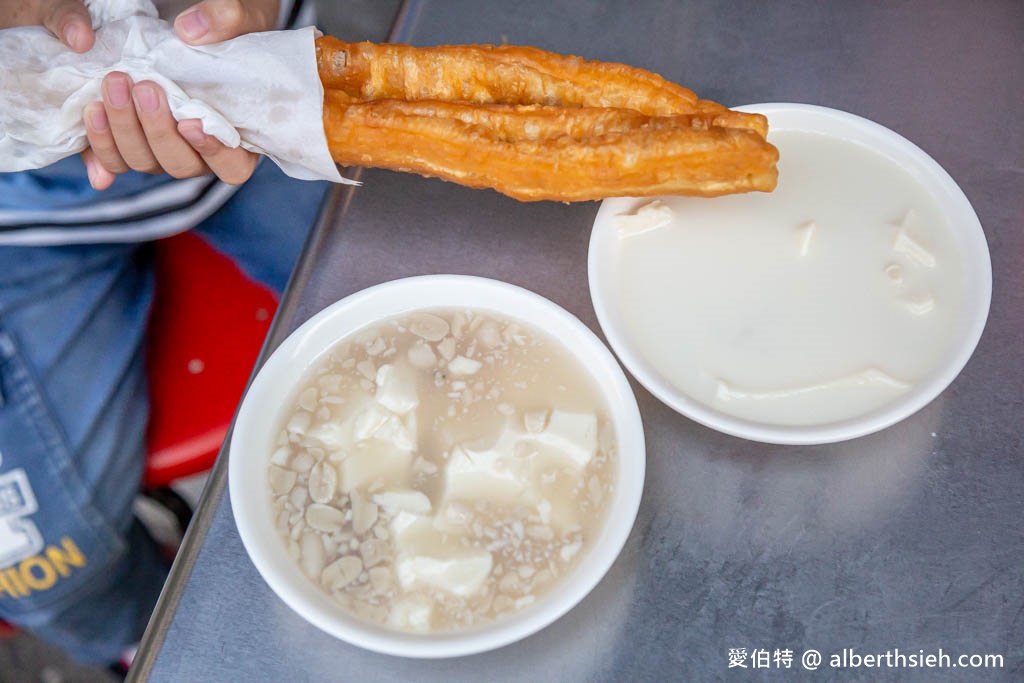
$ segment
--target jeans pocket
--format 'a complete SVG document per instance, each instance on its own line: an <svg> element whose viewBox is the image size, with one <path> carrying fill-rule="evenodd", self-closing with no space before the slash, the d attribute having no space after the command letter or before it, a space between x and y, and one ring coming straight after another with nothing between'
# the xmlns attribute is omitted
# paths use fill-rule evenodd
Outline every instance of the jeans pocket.
<svg viewBox="0 0 1024 683"><path fill-rule="evenodd" d="M39 382L18 348L17 339L0 325L0 483L0 616L28 625L45 620L89 592L92 586L109 580L110 570L126 552L126 544L117 528L95 504L94 495L75 462L73 449Z"/></svg>

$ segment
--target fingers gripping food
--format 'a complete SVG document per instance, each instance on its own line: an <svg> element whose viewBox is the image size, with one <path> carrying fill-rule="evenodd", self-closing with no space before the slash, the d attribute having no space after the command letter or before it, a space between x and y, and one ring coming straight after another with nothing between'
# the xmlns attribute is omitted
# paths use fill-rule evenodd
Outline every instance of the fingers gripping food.
<svg viewBox="0 0 1024 683"><path fill-rule="evenodd" d="M490 187L519 200L579 201L626 195L680 194L710 196L775 188L777 151L765 140L768 125L764 116L731 111L647 71L619 64L590 62L533 48L508 46L449 46L423 49L400 45L348 44L325 36L317 41L318 67L325 90L324 126L332 155L338 163L388 168L434 176L473 187Z"/></svg>

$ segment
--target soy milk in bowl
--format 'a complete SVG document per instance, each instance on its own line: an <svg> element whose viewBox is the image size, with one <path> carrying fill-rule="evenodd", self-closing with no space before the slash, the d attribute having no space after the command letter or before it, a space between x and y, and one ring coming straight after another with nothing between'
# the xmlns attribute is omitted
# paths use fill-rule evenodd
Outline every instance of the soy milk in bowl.
<svg viewBox="0 0 1024 683"><path fill-rule="evenodd" d="M614 199L604 202L595 224L590 257L591 288L601 325L623 361L647 388L681 412L722 431L770 442L807 443L841 440L880 429L914 412L938 394L962 368L979 338L988 309L991 279L987 249L977 218L963 194L938 165L908 141L871 122L836 111L802 105L758 105L770 120L770 141L780 149L780 180L776 192L715 198Z"/></svg>

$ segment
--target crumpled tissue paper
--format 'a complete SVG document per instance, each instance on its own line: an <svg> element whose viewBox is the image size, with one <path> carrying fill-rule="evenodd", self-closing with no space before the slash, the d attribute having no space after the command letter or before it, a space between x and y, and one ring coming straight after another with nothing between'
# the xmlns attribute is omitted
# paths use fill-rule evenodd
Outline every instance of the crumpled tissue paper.
<svg viewBox="0 0 1024 683"><path fill-rule="evenodd" d="M101 100L101 80L110 71L124 71L136 82L150 79L164 88L174 119L200 118L204 131L228 145L267 155L291 177L353 183L341 177L330 155L322 123L323 89L317 70L315 51L316 28L248 34L219 44L195 47L180 42L169 23L159 19L151 0L92 0L87 3L96 33L95 47L85 54L74 53L43 27L20 27L0 31L0 173L44 167L88 147L82 111L88 103Z"/></svg>

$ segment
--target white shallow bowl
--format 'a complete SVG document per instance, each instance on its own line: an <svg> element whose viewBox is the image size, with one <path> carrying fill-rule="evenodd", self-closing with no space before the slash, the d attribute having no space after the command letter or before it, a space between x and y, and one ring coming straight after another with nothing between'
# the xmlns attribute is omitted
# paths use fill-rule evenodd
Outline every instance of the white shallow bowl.
<svg viewBox="0 0 1024 683"><path fill-rule="evenodd" d="M962 259L967 288L949 348L932 373L899 398L876 410L848 419L821 424L794 426L763 423L733 416L694 399L673 385L640 351L627 335L616 289L617 238L613 217L634 207L636 199L618 198L604 201L595 220L589 248L589 286L601 328L621 361L643 386L664 403L681 414L718 431L753 440L781 444L815 444L841 441L876 432L908 417L937 397L958 375L974 351L982 333L989 310L992 282L990 257L984 234L973 208L959 186L938 163L913 143L883 126L853 114L814 105L783 103L738 106L741 111L762 113L768 117L770 131L806 131L846 140L868 147L902 166L929 192L948 219Z"/></svg>
<svg viewBox="0 0 1024 683"><path fill-rule="evenodd" d="M455 657L494 649L530 635L553 622L582 600L608 571L628 537L640 503L645 471L645 444L640 414L628 381L611 353L587 327L565 310L533 292L495 280L457 275L432 275L392 281L355 293L323 310L290 335L271 356L255 378L242 403L231 438L229 468L229 489L233 512L242 541L258 571L279 597L305 619L328 633L360 647L387 654L425 658ZM615 487L601 531L573 572L531 606L480 628L443 634L422 635L397 632L359 620L334 603L325 592L308 580L287 553L273 523L268 496L267 467L282 422L285 403L309 369L341 339L375 322L427 308L472 308L527 322L561 342L586 368L603 397L617 437L618 453Z"/></svg>

